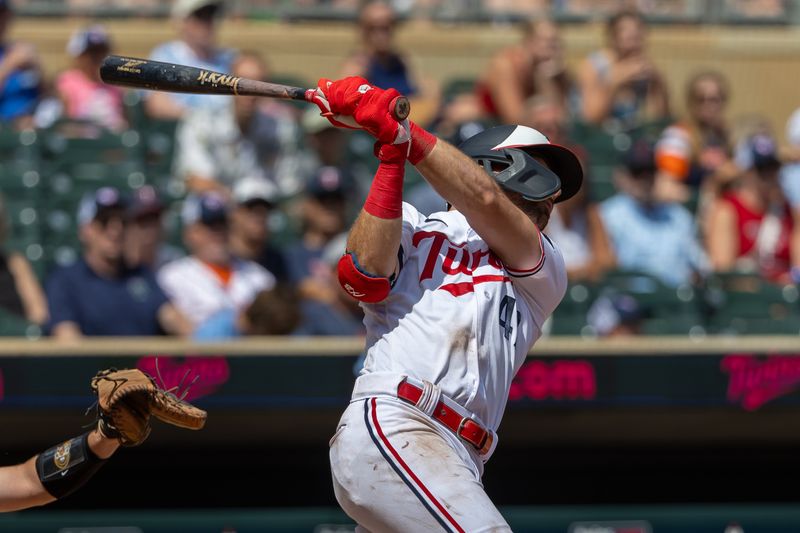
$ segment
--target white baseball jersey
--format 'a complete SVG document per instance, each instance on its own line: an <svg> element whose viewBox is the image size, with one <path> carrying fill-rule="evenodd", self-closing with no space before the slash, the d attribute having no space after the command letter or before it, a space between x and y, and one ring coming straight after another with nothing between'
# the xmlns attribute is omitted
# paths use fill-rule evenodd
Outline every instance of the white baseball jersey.
<svg viewBox="0 0 800 533"><path fill-rule="evenodd" d="M439 385L442 392L476 415L489 428L495 431L500 423L513 377L523 363L530 348L540 336L543 324L564 296L567 284L566 270L560 251L542 234L538 242L520 243L520 246L542 247L542 259L536 267L527 271L520 271L504 266L483 240L469 225L464 215L456 211L440 212L426 217L404 202L399 274L388 298L377 304L364 304L368 351L362 374L404 374Z"/></svg>
<svg viewBox="0 0 800 533"><path fill-rule="evenodd" d="M566 270L560 251L545 237L519 246L542 247L542 261L528 272L506 268L458 211L442 212L425 217L404 203L399 275L387 299L377 304L365 304L368 352L362 374L357 380L351 404L342 417L329 447L335 497L347 514L358 523L357 532L446 531L460 533L476 531L510 531L509 526L484 491L481 479L484 464L494 448L482 455L421 409L395 397L398 382L405 376L437 384L442 393L479 418L492 431L498 429L512 379L540 334L543 323L560 301L566 289Z"/></svg>
<svg viewBox="0 0 800 533"><path fill-rule="evenodd" d="M169 263L160 269L157 276L159 283L174 305L196 326L203 322L215 313L223 309L241 309L249 305L260 291L271 289L275 284L275 278L270 272L252 261L234 260L232 265L233 271L228 283L224 284L208 266L194 256L188 256Z"/></svg>

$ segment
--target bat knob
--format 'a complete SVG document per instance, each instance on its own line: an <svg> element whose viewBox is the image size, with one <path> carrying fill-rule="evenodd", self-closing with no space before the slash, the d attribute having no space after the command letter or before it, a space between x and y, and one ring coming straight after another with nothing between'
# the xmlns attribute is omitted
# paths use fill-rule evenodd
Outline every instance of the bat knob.
<svg viewBox="0 0 800 533"><path fill-rule="evenodd" d="M395 119L400 122L408 118L411 108L408 98L400 96L393 99L391 103L392 114Z"/></svg>

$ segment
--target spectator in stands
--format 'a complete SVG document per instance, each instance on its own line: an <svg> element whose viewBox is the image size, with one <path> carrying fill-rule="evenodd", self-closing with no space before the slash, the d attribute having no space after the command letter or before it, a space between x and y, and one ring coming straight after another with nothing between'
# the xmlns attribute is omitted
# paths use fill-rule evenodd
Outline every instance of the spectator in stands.
<svg viewBox="0 0 800 533"><path fill-rule="evenodd" d="M113 131L120 131L127 126L123 103L123 92L119 87L106 84L100 79L99 69L103 60L112 50L109 35L102 26L95 25L80 29L73 34L67 45L67 52L73 62L72 67L59 75L56 81L56 88L64 109L64 116L68 118L89 121Z"/></svg>
<svg viewBox="0 0 800 533"><path fill-rule="evenodd" d="M306 336L332 336L365 335L366 331L363 322L364 315L357 301L345 292L338 281L337 265L346 248L346 234L342 233L333 238L325 247L320 257L321 261L314 273L313 290L308 290L310 284L306 285L300 305L302 319L295 333Z"/></svg>
<svg viewBox="0 0 800 533"><path fill-rule="evenodd" d="M656 198L654 189L656 169L653 147L645 141L638 141L626 155L625 167L620 169L616 177L617 186L620 192L600 204L600 215L611 239L618 267L624 270L643 272L658 278L667 285L676 286L694 281L697 274L706 271L706 258L696 236L696 228L691 214L680 204L663 202Z"/></svg>
<svg viewBox="0 0 800 533"><path fill-rule="evenodd" d="M125 235L124 251L125 261L128 266L144 266L155 272L167 263L175 260L183 256L182 251L164 241L163 214L166 207L159 197L157 191L152 186L146 185L135 191L129 207L128 218L128 225Z"/></svg>
<svg viewBox="0 0 800 533"><path fill-rule="evenodd" d="M778 176L781 166L775 141L768 135L760 133L744 141L737 147L736 160L742 171L739 177L730 189L722 193L710 209L707 237L707 246L712 266L715 271L729 271L758 272L767 279L778 282L791 282L792 266L800 267L800 225L797 214L793 212L781 189Z"/></svg>
<svg viewBox="0 0 800 533"><path fill-rule="evenodd" d="M201 341L219 341L251 335L265 336L270 335L288 335L295 330L300 322L300 314L296 295L292 289L286 286L279 285L271 289L260 291L249 306L240 311L228 308L221 310L213 315L196 329L193 336L194 340Z"/></svg>
<svg viewBox="0 0 800 533"><path fill-rule="evenodd" d="M13 18L12 5L11 0L0 0L0 123L10 124L19 129L30 128L33 124L33 116L41 94L42 78L40 59L34 46L30 43L18 41L11 41L7 38L8 30Z"/></svg>
<svg viewBox="0 0 800 533"><path fill-rule="evenodd" d="M354 188L353 192L359 199L366 196L374 175L374 169L370 166L374 160L372 153L372 146L375 141L371 137L367 139L369 154L367 162L354 158L349 145L355 137L350 132L333 126L326 118L321 116L317 109L308 108L301 118L301 124L305 137L305 147L300 158L301 173L305 178L305 183L311 180L322 167L334 167L345 177L346 182L353 184ZM365 141L363 137L359 140Z"/></svg>
<svg viewBox="0 0 800 533"><path fill-rule="evenodd" d="M635 298L629 294L611 289L605 289L601 294L592 304L587 314L587 322L598 337L627 337L639 335L647 312Z"/></svg>
<svg viewBox="0 0 800 533"><path fill-rule="evenodd" d="M41 325L47 321L47 304L44 293L30 264L24 255L14 251L7 250L5 244L11 233L11 226L3 198L0 195L0 308L6 311L24 318L33 323Z"/></svg>
<svg viewBox="0 0 800 533"><path fill-rule="evenodd" d="M729 98L729 85L724 75L717 71L703 71L692 77L687 85L686 100L688 115L685 119L665 129L656 147L656 158L660 177L667 178L660 186L664 196L683 201L689 198L690 191L699 189L704 182L730 160L731 152L729 127L725 115L726 108Z"/></svg>
<svg viewBox="0 0 800 533"><path fill-rule="evenodd" d="M346 229L346 218L347 200L353 188L347 177L336 167L321 167L308 182L305 195L300 205L302 224L302 232L300 240L286 249L286 258L290 281L297 286L301 298L314 298L317 292L328 292L327 279L329 268L322 259L325 248L334 238Z"/></svg>
<svg viewBox="0 0 800 533"><path fill-rule="evenodd" d="M555 206L548 224L547 233L559 246L566 264L568 276L571 281L588 280L598 280L606 270L614 266L615 261L609 238L601 219L597 205L589 197L590 180L586 180L576 196ZM523 124L532 127L543 133L551 143L567 146L577 154L585 169L587 157L579 146L574 146L566 136L567 123L566 111L557 96L541 94L530 99L526 102Z"/></svg>
<svg viewBox="0 0 800 533"><path fill-rule="evenodd" d="M526 24L522 41L499 51L491 60L488 66L484 71L477 85L479 96L488 115L505 124L520 124L525 114L525 100L536 95L550 95L566 107L571 80L567 72L563 52L563 46L558 27L550 20L540 19Z"/></svg>
<svg viewBox="0 0 800 533"><path fill-rule="evenodd" d="M794 111L787 122L786 131L786 135L789 145L786 155L786 162L782 167L780 175L781 185L785 195L791 206L794 211L800 211L800 109Z"/></svg>
<svg viewBox="0 0 800 533"><path fill-rule="evenodd" d="M434 115L438 106L439 93L438 89L432 80L422 78L414 72L406 55L399 51L394 40L397 18L392 6L388 2L376 0L366 2L360 12L358 21L361 45L360 49L351 54L343 66L340 77L351 76L360 76L365 78L372 84L382 88L394 88L411 99L412 119L421 124L426 124Z"/></svg>
<svg viewBox="0 0 800 533"><path fill-rule="evenodd" d="M144 266L127 267L122 260L123 245L127 216L127 202L115 188L103 187L92 194L88 194L81 200L78 215L80 237L83 247L83 257L74 264L57 270L49 277L46 287L50 318L49 325L50 334L59 339L70 340L84 336L130 336L168 334L186 335L192 331L187 321L170 302L159 286L152 271Z"/></svg>
<svg viewBox="0 0 800 533"><path fill-rule="evenodd" d="M274 275L256 263L235 258L231 255L228 238L228 210L225 198L213 193L188 196L183 205L184 242L191 255L166 264L158 273L158 280L165 291L175 304L187 317L196 328L217 312L226 309L241 310L251 303L259 291L272 288L275 284Z"/></svg>
<svg viewBox="0 0 800 533"><path fill-rule="evenodd" d="M198 193L212 190L227 196L238 180L254 176L267 179L273 184L275 195L289 195L299 192L302 188L298 157L299 129L293 108L283 102L251 96L240 96L229 99L223 108L193 110L189 111L177 130L176 174L185 180L188 191ZM236 57L232 69L232 75L265 81L268 77L267 67L261 56L253 52L245 52Z"/></svg>
<svg viewBox="0 0 800 533"><path fill-rule="evenodd" d="M178 28L178 39L158 46L151 53L151 59L164 62L182 64L219 72L230 72L235 52L217 46L217 30L223 7L223 0L175 0L172 9L172 17ZM144 94L146 111L151 118L170 120L180 119L188 109L203 107L221 109L226 105L231 97L190 94L179 94L147 90Z"/></svg>
<svg viewBox="0 0 800 533"><path fill-rule="evenodd" d="M581 66L578 75L582 117L587 123L602 124L609 119L617 121L622 127L629 128L645 122L667 118L669 114L668 90L664 77L647 54L646 47L646 26L643 17L635 11L621 11L609 19L606 29L608 42L607 47L591 53Z"/></svg>
<svg viewBox="0 0 800 533"><path fill-rule="evenodd" d="M235 204L230 215L230 246L232 254L239 259L253 261L261 265L273 274L278 282L287 282L288 273L283 252L270 243L269 221L270 215L275 207L275 199L274 190L269 182L262 178L247 178L238 182L233 191L233 199Z"/></svg>

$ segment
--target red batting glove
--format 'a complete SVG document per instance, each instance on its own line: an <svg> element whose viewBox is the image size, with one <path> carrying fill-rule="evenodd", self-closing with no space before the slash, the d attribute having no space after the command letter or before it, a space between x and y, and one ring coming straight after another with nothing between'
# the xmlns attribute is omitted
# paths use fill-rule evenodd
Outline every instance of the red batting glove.
<svg viewBox="0 0 800 533"><path fill-rule="evenodd" d="M388 144L405 143L409 138L409 127L407 122L399 123L392 114L394 99L402 95L395 89L382 90L378 88L374 88L364 93L355 110L353 117L358 124L381 143Z"/></svg>
<svg viewBox="0 0 800 533"><path fill-rule="evenodd" d="M312 99L318 106L323 114L334 126L355 129L364 129L383 144L402 143L408 140L410 129L406 121L398 123L392 115L392 101L401 94L394 89L384 90L370 85L365 78L357 77L349 77L341 80L332 81L324 78L319 80L317 89Z"/></svg>
<svg viewBox="0 0 800 533"><path fill-rule="evenodd" d="M333 81L322 77L318 82L318 86L313 97L313 102L318 105L322 113L334 126L355 129L362 129L352 117L357 105L364 93L372 88L365 78L358 77L348 77L341 80Z"/></svg>

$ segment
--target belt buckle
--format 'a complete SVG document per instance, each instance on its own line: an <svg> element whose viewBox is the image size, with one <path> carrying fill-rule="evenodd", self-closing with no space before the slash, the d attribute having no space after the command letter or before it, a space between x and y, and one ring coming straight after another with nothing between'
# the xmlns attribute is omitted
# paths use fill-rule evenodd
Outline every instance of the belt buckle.
<svg viewBox="0 0 800 533"><path fill-rule="evenodd" d="M463 417L460 422L456 432L456 435L467 442L475 448L481 455L485 455L490 450L493 439L488 429L487 429L471 417ZM461 432L465 425L469 421L471 421L479 427L484 432L483 439L477 444L464 437Z"/></svg>

